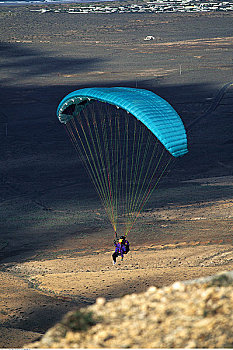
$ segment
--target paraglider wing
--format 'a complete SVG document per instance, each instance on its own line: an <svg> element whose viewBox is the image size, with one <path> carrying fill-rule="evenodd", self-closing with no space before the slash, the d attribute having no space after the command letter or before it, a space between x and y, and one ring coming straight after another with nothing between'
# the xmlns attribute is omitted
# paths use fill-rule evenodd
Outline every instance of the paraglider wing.
<svg viewBox="0 0 233 350"><path fill-rule="evenodd" d="M86 88L75 91L66 96L58 106L57 115L61 123L65 125L66 130L80 159L83 163L103 204L105 210L115 232L122 232L126 236L130 232L136 221L161 179L168 171L175 159L187 153L187 139L184 126L179 116L169 103L152 92L144 89L138 89L123 87L115 87L111 88Z"/></svg>
<svg viewBox="0 0 233 350"><path fill-rule="evenodd" d="M115 87L111 88L86 88L77 90L67 95L60 103L57 110L57 115L61 123L66 123L75 116L77 116L84 107L92 100L96 100L112 104L125 110L134 116L139 120L151 131L170 153L172 156L177 157L182 156L188 152L187 147L187 138L184 126L178 114L169 103L162 98L150 91L143 89L138 89L122 87Z"/></svg>

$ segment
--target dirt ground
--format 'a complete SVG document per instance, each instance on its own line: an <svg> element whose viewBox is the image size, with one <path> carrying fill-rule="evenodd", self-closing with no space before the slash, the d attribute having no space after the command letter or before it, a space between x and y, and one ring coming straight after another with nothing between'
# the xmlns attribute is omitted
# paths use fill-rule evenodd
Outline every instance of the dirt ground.
<svg viewBox="0 0 233 350"><path fill-rule="evenodd" d="M53 324L67 311L76 307L94 303L97 297L102 296L108 300L131 293L144 291L151 285L158 287L168 285L178 280L187 280L210 275L220 271L233 269L232 232L233 215L232 206L232 200L219 200L212 202L204 202L192 205L171 205L161 209L145 211L139 220L138 229L130 238L131 250L122 262L118 259L117 264L113 267L111 258L112 248L108 239L104 245L106 231L100 231L89 234L84 238L77 237L71 237L66 241L57 245L55 249L49 248L37 251L35 255L18 262L6 262L1 265L1 320L4 326L1 330L1 347L19 347L28 342L36 339ZM233 187L233 178L230 177L200 180L197 182L207 188L219 185ZM144 230L140 233L140 227L148 227L148 231ZM186 185L183 195L191 189Z"/></svg>
<svg viewBox="0 0 233 350"><path fill-rule="evenodd" d="M150 285L163 286L178 280L187 280L225 270L232 270L233 176L232 146L233 142L232 115L233 91L231 86L217 99L218 93L225 84L231 82L233 37L231 32L232 14L203 14L129 15L101 15L77 17L69 14L39 14L22 7L9 9L2 7L0 21L5 30L0 33L1 47L1 90L0 103L1 107L0 140L1 149L0 164L0 208L1 212L0 263L0 346L9 348L20 347L36 339L61 318L69 309L93 303L100 296L110 299L130 293L144 291ZM126 86L146 88L167 99L178 112L187 128L189 149L189 154L178 161L170 175L152 197L129 237L132 249L122 262L118 260L116 265L112 266L113 233L91 184L80 164L63 128L56 120L56 107L64 95L78 88L96 86ZM157 39L151 43L144 43L145 35L154 35ZM191 129L190 123L202 116Z"/></svg>

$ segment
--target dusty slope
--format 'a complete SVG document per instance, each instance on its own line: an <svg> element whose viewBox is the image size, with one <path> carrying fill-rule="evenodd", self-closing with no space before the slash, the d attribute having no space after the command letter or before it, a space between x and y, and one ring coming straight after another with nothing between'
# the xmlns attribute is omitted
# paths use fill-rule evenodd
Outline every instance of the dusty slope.
<svg viewBox="0 0 233 350"><path fill-rule="evenodd" d="M152 210L144 212L139 222L148 229L147 234L143 236L139 230L132 239L132 249L123 262L118 261L114 267L111 261L112 246L103 246L103 238L106 232L97 231L83 239L82 237L71 237L55 247L39 251L32 257L18 263L6 263L2 264L1 280L6 287L2 292L1 304L3 327L1 335L1 347L22 346L26 342L35 339L52 325L61 319L66 312L74 308L94 303L97 297L103 297L108 300L135 292L139 293L146 291L149 286L164 287L178 280L187 280L213 274L219 271L233 269L232 236L231 200L221 200L210 204L203 202L190 206L179 205L175 208L173 204L154 211ZM211 189L217 182L217 178L205 180L200 183L208 182ZM231 185L232 177L225 178L227 186ZM225 184L221 177L217 183ZM20 334L16 333L14 329L19 329ZM27 333L33 329L36 333ZM188 194L187 188L183 195Z"/></svg>

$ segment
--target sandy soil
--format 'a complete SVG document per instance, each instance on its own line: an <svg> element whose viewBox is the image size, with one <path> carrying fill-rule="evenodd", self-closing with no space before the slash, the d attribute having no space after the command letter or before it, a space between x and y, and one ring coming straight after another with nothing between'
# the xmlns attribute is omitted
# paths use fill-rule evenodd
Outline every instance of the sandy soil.
<svg viewBox="0 0 233 350"><path fill-rule="evenodd" d="M62 13L41 15L21 8L1 8L1 26L6 29L0 33L1 45L1 114L0 133L1 137L0 182L1 233L0 240L0 296L0 347L20 347L38 337L62 317L68 310L95 302L96 297L102 296L109 299L133 292L145 291L149 285L162 286L167 285L178 279L183 280L209 275L218 271L232 269L233 177L232 145L233 141L232 118L233 91L230 87L209 114L203 114L211 106L220 88L229 81L232 74L232 14L186 14L106 16L102 15L77 17ZM112 86L123 85L150 89L168 100L180 114L186 126L201 115L206 116L188 130L189 154L178 162L170 175L155 194L139 218L134 231L130 236L131 250L124 260L113 267L111 259L113 235L98 199L77 158L61 125L57 122L55 114L56 108L62 97L74 89L92 85ZM148 44L143 40L146 35L155 35L156 41Z"/></svg>

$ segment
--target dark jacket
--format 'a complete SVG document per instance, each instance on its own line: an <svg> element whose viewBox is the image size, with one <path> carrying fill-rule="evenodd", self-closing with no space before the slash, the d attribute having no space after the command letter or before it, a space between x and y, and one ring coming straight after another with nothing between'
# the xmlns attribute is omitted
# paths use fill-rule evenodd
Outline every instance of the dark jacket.
<svg viewBox="0 0 233 350"><path fill-rule="evenodd" d="M119 254L123 259L123 254L127 254L129 250L129 242L126 240L125 239L122 243L118 242L118 243L114 241L115 248L115 252Z"/></svg>

